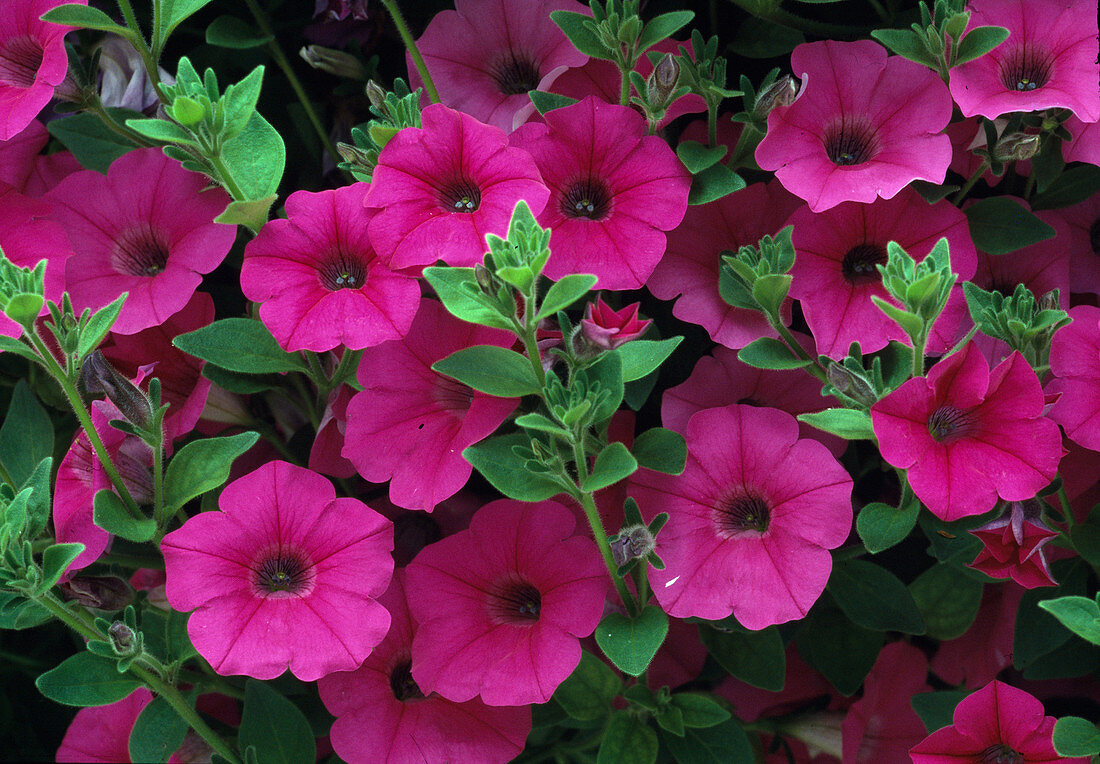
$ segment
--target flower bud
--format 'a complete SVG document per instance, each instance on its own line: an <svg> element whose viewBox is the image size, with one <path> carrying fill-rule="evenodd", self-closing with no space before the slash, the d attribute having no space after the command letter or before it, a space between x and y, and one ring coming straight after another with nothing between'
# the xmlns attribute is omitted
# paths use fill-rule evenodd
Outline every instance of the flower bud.
<svg viewBox="0 0 1100 764"><path fill-rule="evenodd" d="M66 600L74 600L86 607L98 610L115 611L122 609L133 602L134 598L132 589L123 579L111 576L80 576L58 586Z"/></svg>
<svg viewBox="0 0 1100 764"><path fill-rule="evenodd" d="M590 303L586 306L585 315L580 324L582 335L590 344L603 350L612 350L643 335L653 321L638 319L639 303L633 303L616 312L599 297L595 303Z"/></svg>
<svg viewBox="0 0 1100 764"><path fill-rule="evenodd" d="M613 558L617 565L622 566L634 559L645 557L655 549L656 543L652 534L646 526L640 525L623 529L614 540L609 543Z"/></svg>
<svg viewBox="0 0 1100 764"><path fill-rule="evenodd" d="M675 56L667 52L664 57L659 61L650 74L646 82L648 104L654 106L667 106L677 86L680 73L680 66Z"/></svg>
<svg viewBox="0 0 1100 764"><path fill-rule="evenodd" d="M754 108L754 116L764 120L773 109L789 106L793 103L798 94L798 87L797 80L790 75L786 75L775 82L758 95Z"/></svg>
<svg viewBox="0 0 1100 764"><path fill-rule="evenodd" d="M143 430L148 429L153 419L152 405L145 393L116 370L97 349L87 356L82 365L81 374L85 389L92 395L103 394L114 404L126 419L136 427Z"/></svg>
<svg viewBox="0 0 1100 764"><path fill-rule="evenodd" d="M841 364L834 362L830 363L826 373L829 381L838 391L862 404L870 406L877 402L878 398L869 382L861 376Z"/></svg>
<svg viewBox="0 0 1100 764"><path fill-rule="evenodd" d="M376 160L370 156L367 150L361 149L351 144L341 142L337 142L336 148L342 159L349 164L356 168L363 168L363 172L371 172L376 164Z"/></svg>
<svg viewBox="0 0 1100 764"><path fill-rule="evenodd" d="M1040 151L1041 135L1037 134L1032 135L1020 132L1016 132L1002 137L997 143L993 152L994 158L1003 162L1027 160L1035 156Z"/></svg>
<svg viewBox="0 0 1100 764"><path fill-rule="evenodd" d="M108 628L108 636L112 646L116 652L121 656L131 655L135 652L135 648L140 649L140 638L124 623L120 621L116 621Z"/></svg>
<svg viewBox="0 0 1100 764"><path fill-rule="evenodd" d="M10 318L29 332L33 332L33 325L44 304L44 275L47 261L43 259L38 262L34 269L19 267L6 258L0 249L0 309Z"/></svg>
<svg viewBox="0 0 1100 764"><path fill-rule="evenodd" d="M369 80L365 88L365 92L374 110L384 117L389 117L389 110L385 100L386 96L386 92L378 83L373 80Z"/></svg>
<svg viewBox="0 0 1100 764"><path fill-rule="evenodd" d="M310 45L302 48L299 52L301 57L312 67L346 79L365 80L365 70L358 58L345 52L317 45Z"/></svg>

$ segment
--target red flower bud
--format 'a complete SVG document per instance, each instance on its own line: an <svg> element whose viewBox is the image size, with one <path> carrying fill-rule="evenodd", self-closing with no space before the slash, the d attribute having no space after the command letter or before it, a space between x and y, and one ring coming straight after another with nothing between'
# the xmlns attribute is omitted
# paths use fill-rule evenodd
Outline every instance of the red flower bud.
<svg viewBox="0 0 1100 764"><path fill-rule="evenodd" d="M652 321L638 319L639 303L633 303L616 312L599 298L596 302L587 304L584 318L580 322L582 334L591 344L605 350L612 350L643 335Z"/></svg>

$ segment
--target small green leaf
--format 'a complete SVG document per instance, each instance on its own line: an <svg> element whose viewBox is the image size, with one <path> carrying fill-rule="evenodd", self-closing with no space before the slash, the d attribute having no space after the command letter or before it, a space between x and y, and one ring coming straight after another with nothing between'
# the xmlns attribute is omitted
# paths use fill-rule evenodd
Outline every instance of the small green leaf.
<svg viewBox="0 0 1100 764"><path fill-rule="evenodd" d="M527 93L540 114L543 115L553 110L571 105L578 102L577 99L554 93L536 90L532 90Z"/></svg>
<svg viewBox="0 0 1100 764"><path fill-rule="evenodd" d="M142 135L155 141L195 147L199 145L191 133L175 123L165 119L131 119L126 122L127 127Z"/></svg>
<svg viewBox="0 0 1100 764"><path fill-rule="evenodd" d="M255 747L258 760L267 764L297 764L316 761L316 742L308 721L300 709L277 691L259 681L249 679L246 684L244 706L239 734L239 743L242 749L249 746Z"/></svg>
<svg viewBox="0 0 1100 764"><path fill-rule="evenodd" d="M52 620L54 616L46 609L32 600L26 599L19 594L0 592L0 629L7 630L21 630L35 627Z"/></svg>
<svg viewBox="0 0 1100 764"><path fill-rule="evenodd" d="M894 305L875 295L871 295L872 302L888 317L897 323L905 333L911 337L919 335L923 330L924 325L920 317Z"/></svg>
<svg viewBox="0 0 1100 764"><path fill-rule="evenodd" d="M983 584L960 569L944 563L938 563L918 576L909 586L909 590L924 620L929 636L940 641L953 639L964 634L974 621L982 598Z"/></svg>
<svg viewBox="0 0 1100 764"><path fill-rule="evenodd" d="M795 638L800 656L811 666L823 674L842 695L850 696L856 692L873 666L884 642L884 632L865 629L851 622L828 596L820 598L800 625Z"/></svg>
<svg viewBox="0 0 1100 764"><path fill-rule="evenodd" d="M792 278L789 274L770 274L759 276L753 281L751 293L754 299L768 315L778 314L782 304L787 295Z"/></svg>
<svg viewBox="0 0 1100 764"><path fill-rule="evenodd" d="M618 408L622 401L624 392L623 367L621 352L623 348L607 353L596 363L581 372L587 379L590 385L598 382L602 389L610 392L608 398L598 406L592 416L593 423L597 425L611 417Z"/></svg>
<svg viewBox="0 0 1100 764"><path fill-rule="evenodd" d="M0 353L6 352L10 352L32 361L37 361L38 357L30 347L16 338L0 335Z"/></svg>
<svg viewBox="0 0 1100 764"><path fill-rule="evenodd" d="M794 355L786 345L776 339L767 337L760 337L738 351L737 357L740 361L755 368L776 370L793 369L801 368L809 365L812 361L801 359Z"/></svg>
<svg viewBox="0 0 1100 764"><path fill-rule="evenodd" d="M884 568L868 561L852 559L840 561L835 564L827 586L838 606L855 623L865 628L878 631L897 631L910 634L923 634L926 628L912 596L900 580Z"/></svg>
<svg viewBox="0 0 1100 764"><path fill-rule="evenodd" d="M542 473L535 473L524 468L525 461L513 453L513 446L527 447L530 443L530 437L517 433L510 435L494 437L467 448L463 452L463 457L476 469L498 490L509 498L530 502L542 501L562 492L564 488L561 484L552 480Z"/></svg>
<svg viewBox="0 0 1100 764"><path fill-rule="evenodd" d="M141 686L140 682L129 675L119 673L116 661L102 658L87 652L82 652L72 656L53 669L39 676L34 682L42 694L49 699L64 705L81 707L102 706L119 701Z"/></svg>
<svg viewBox="0 0 1100 764"><path fill-rule="evenodd" d="M599 59L610 60L609 52L584 22L591 22L591 16L571 11L558 10L550 13L551 20L558 26L577 50L591 57Z"/></svg>
<svg viewBox="0 0 1100 764"><path fill-rule="evenodd" d="M676 148L676 154L689 172L693 174L699 173L718 162L728 153L728 146L720 144L714 147L708 147L699 142L688 140L680 143Z"/></svg>
<svg viewBox="0 0 1100 764"><path fill-rule="evenodd" d="M624 479L635 472L638 467L638 463L623 443L619 442L612 442L603 449L597 457L590 473L581 485L582 490L592 492L605 488Z"/></svg>
<svg viewBox="0 0 1100 764"><path fill-rule="evenodd" d="M809 424L817 429L828 432L848 440L875 440L875 436L871 418L869 413L855 409L831 408L822 411L798 415L798 420Z"/></svg>
<svg viewBox="0 0 1100 764"><path fill-rule="evenodd" d="M632 452L641 467L672 475L681 475L686 465L687 450L684 438L680 433L660 427L654 427L640 434L635 440Z"/></svg>
<svg viewBox="0 0 1100 764"><path fill-rule="evenodd" d="M213 222L230 225L246 225L254 234L259 231L267 221L272 206L277 199L277 195L273 194L266 197L247 201L231 201L222 213L215 218Z"/></svg>
<svg viewBox="0 0 1100 764"><path fill-rule="evenodd" d="M964 211L968 219L971 236L977 248L991 255L1007 254L1055 236L1055 229L1028 211L1018 202L1002 195L977 201Z"/></svg>
<svg viewBox="0 0 1100 764"><path fill-rule="evenodd" d="M123 293L112 302L92 313L85 327L81 330L78 345L78 353L81 360L99 346L106 337L119 315L129 293Z"/></svg>
<svg viewBox="0 0 1100 764"><path fill-rule="evenodd" d="M622 362L622 376L623 382L631 382L642 378L658 368L671 354L682 340L683 336L677 336L662 340L636 340L626 343L617 349Z"/></svg>
<svg viewBox="0 0 1100 764"><path fill-rule="evenodd" d="M553 696L570 717L583 721L590 721L604 718L612 709L612 703L622 686L622 682L608 665L588 651L582 651L580 663L568 678L558 686Z"/></svg>
<svg viewBox="0 0 1100 764"><path fill-rule="evenodd" d="M177 26L183 21L209 3L212 0L159 0L159 7L158 26L154 31L154 51L159 52L163 47L164 43Z"/></svg>
<svg viewBox="0 0 1100 764"><path fill-rule="evenodd" d="M227 391L239 394L251 394L265 391L278 386L280 381L278 375L254 375L232 372L214 364L208 362L203 365L202 375Z"/></svg>
<svg viewBox="0 0 1100 764"><path fill-rule="evenodd" d="M553 434L567 440L572 437L572 433L567 430L547 417L537 413L529 413L516 418L516 424L529 430L536 430Z"/></svg>
<svg viewBox="0 0 1100 764"><path fill-rule="evenodd" d="M693 11L684 10L665 13L657 16L646 23L637 44L637 49L644 52L657 43L669 38L683 27L692 21L695 15Z"/></svg>
<svg viewBox="0 0 1100 764"><path fill-rule="evenodd" d="M647 669L653 657L663 642L668 631L668 617L660 608L648 604L635 620L618 613L612 613L605 616L598 626L595 633L596 642L607 657L622 671L635 677Z"/></svg>
<svg viewBox="0 0 1100 764"><path fill-rule="evenodd" d="M731 718L730 712L710 696L698 693L686 692L674 694L671 698L670 703L681 711L683 718L683 725L688 728L702 729L712 727L722 723Z"/></svg>
<svg viewBox="0 0 1100 764"><path fill-rule="evenodd" d="M860 511L856 519L856 528L861 540L870 553L876 554L894 546L906 538L916 525L920 508L919 502L912 502L905 507L898 508L882 503L873 503L865 505Z"/></svg>
<svg viewBox="0 0 1100 764"><path fill-rule="evenodd" d="M936 63L924 42L915 32L909 30L887 29L871 31L871 37L886 47L892 52L917 63L933 69L937 69Z"/></svg>
<svg viewBox="0 0 1100 764"><path fill-rule="evenodd" d="M697 174L693 175L688 201L689 205L700 205L714 201L744 188L746 184L743 178L724 164L716 163Z"/></svg>
<svg viewBox="0 0 1100 764"><path fill-rule="evenodd" d="M777 693L784 688L786 671L785 652L782 638L777 628L772 626L759 631L752 631L739 627L731 629L720 630L706 626L700 626L699 635L711 656L731 675L752 686Z"/></svg>
<svg viewBox="0 0 1100 764"><path fill-rule="evenodd" d="M214 19L207 28L205 32L205 39L207 43L215 46L232 49L245 49L263 46L274 38L261 33L253 26L236 17L228 15L221 15Z"/></svg>
<svg viewBox="0 0 1100 764"><path fill-rule="evenodd" d="M218 487L227 481L233 461L253 446L260 436L254 432L245 432L233 436L201 439L187 444L174 455L167 468L164 481L164 503L166 512L170 514L193 498Z"/></svg>
<svg viewBox="0 0 1100 764"><path fill-rule="evenodd" d="M29 488L31 493L26 498L25 508L26 518L26 526L23 537L29 540L36 540L49 522L52 507L51 494L51 470L53 461L52 457L45 457L39 463L31 474L19 487L18 495L22 495L23 491Z"/></svg>
<svg viewBox="0 0 1100 764"><path fill-rule="evenodd" d="M286 153L284 141L278 132L257 112L253 112L242 131L224 144L221 157L222 162L229 172L244 198L234 201L252 201L265 199L277 193L285 165Z"/></svg>
<svg viewBox="0 0 1100 764"><path fill-rule="evenodd" d="M105 174L113 161L125 153L139 147L135 143L108 128L100 117L90 112L83 112L48 121L47 128L50 134L57 139L69 150L83 167ZM143 118L142 114L124 109L108 108L107 112L117 121L122 122L131 118Z"/></svg>
<svg viewBox="0 0 1100 764"><path fill-rule="evenodd" d="M588 274L571 274L552 284L540 304L536 319L541 319L553 315L572 304L590 290L596 283L598 277Z"/></svg>
<svg viewBox="0 0 1100 764"><path fill-rule="evenodd" d="M172 755L182 744L189 728L187 723L162 695L155 698L142 710L134 724L130 734L128 747L131 761L138 762L167 762Z"/></svg>
<svg viewBox="0 0 1100 764"><path fill-rule="evenodd" d="M1032 201L1032 210L1059 209L1078 204L1092 197L1100 191L1100 167L1092 164L1084 164L1067 170L1044 192L1035 196Z"/></svg>
<svg viewBox="0 0 1100 764"><path fill-rule="evenodd" d="M434 363L431 368L436 372L452 378L476 390L493 396L509 398L538 393L541 388L528 359L516 352L503 347L488 345L478 345L462 349Z"/></svg>
<svg viewBox="0 0 1100 764"><path fill-rule="evenodd" d="M948 690L916 694L911 699L911 705L920 718L929 734L938 729L952 725L954 710L958 703L969 694L969 690Z"/></svg>
<svg viewBox="0 0 1100 764"><path fill-rule="evenodd" d="M221 101L224 116L223 139L228 140L240 133L247 125L255 111L262 87L265 66L259 65L252 69L246 77L228 87Z"/></svg>
<svg viewBox="0 0 1100 764"><path fill-rule="evenodd" d="M42 20L52 23L81 28L109 32L130 38L133 34L125 27L119 25L104 12L95 8L78 4L65 4L53 8L41 16Z"/></svg>
<svg viewBox="0 0 1100 764"><path fill-rule="evenodd" d="M652 764L656 761L658 752L658 742L656 732L639 716L626 710L618 710L613 713L609 724L603 735L596 761L599 764Z"/></svg>
<svg viewBox="0 0 1100 764"><path fill-rule="evenodd" d="M173 341L174 345L185 352L233 372L252 374L274 373L305 370L305 364L299 356L284 351L260 321L244 318L229 318L216 321L197 330L177 336Z"/></svg>
<svg viewBox="0 0 1100 764"><path fill-rule="evenodd" d="M1054 616L1061 624L1074 633L1095 645L1100 645L1100 605L1095 601L1086 597L1078 596L1066 596L1055 599L1050 599L1039 602L1038 606Z"/></svg>
<svg viewBox="0 0 1100 764"><path fill-rule="evenodd" d="M511 320L492 307L483 303L476 298L473 293L480 291L472 268L442 267L429 267L424 270L423 276L433 288L446 309L453 315L466 322L504 329L512 330L513 326Z"/></svg>
<svg viewBox="0 0 1100 764"><path fill-rule="evenodd" d="M85 547L84 543L61 543L51 545L44 550L42 564L42 579L38 588L38 592L46 592L55 584L65 572L73 561L84 551Z"/></svg>
<svg viewBox="0 0 1100 764"><path fill-rule="evenodd" d="M662 741L671 754L674 761L683 764L753 764L756 760L752 745L744 730L736 720L732 718L720 724L702 729L687 728L682 738L666 732L661 735Z"/></svg>
<svg viewBox="0 0 1100 764"><path fill-rule="evenodd" d="M976 59L993 50L1008 38L1009 30L1003 27L995 26L981 26L973 29L960 39L957 51L955 65L960 65Z"/></svg>
<svg viewBox="0 0 1100 764"><path fill-rule="evenodd" d="M3 423L0 427L0 461L15 486L22 486L30 477L43 459L52 455L54 443L54 432L50 418L24 380L20 379L15 385Z"/></svg>
<svg viewBox="0 0 1100 764"><path fill-rule="evenodd" d="M1058 755L1064 757L1083 757L1095 755L1100 752L1100 727L1084 718L1073 716L1061 717L1056 723L1053 732L1053 745Z"/></svg>
<svg viewBox="0 0 1100 764"><path fill-rule="evenodd" d="M152 519L137 519L132 516L120 499L112 490L104 488L96 493L94 499L94 513L93 518L96 525L111 534L139 543L150 541L156 533L156 522Z"/></svg>

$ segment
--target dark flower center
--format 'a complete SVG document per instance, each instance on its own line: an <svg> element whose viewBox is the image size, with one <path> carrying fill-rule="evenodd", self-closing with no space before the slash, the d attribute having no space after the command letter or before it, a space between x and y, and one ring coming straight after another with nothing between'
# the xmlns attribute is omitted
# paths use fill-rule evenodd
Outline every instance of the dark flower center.
<svg viewBox="0 0 1100 764"><path fill-rule="evenodd" d="M602 220L607 217L611 210L612 195L604 183L597 179L589 178L577 182L571 185L564 194L561 203L561 211L567 218L583 218L591 220Z"/></svg>
<svg viewBox="0 0 1100 764"><path fill-rule="evenodd" d="M851 248L844 256L841 266L842 275L849 283L858 284L874 281L878 282L880 278L876 265L886 263L888 258L886 249L879 244L863 243Z"/></svg>
<svg viewBox="0 0 1100 764"><path fill-rule="evenodd" d="M436 374L433 395L434 399L442 409L459 416L464 416L471 406L474 393L473 389L462 383L447 377Z"/></svg>
<svg viewBox="0 0 1100 764"><path fill-rule="evenodd" d="M0 49L0 80L15 87L30 88L34 83L43 59L43 49L40 43L29 35L19 35L9 38Z"/></svg>
<svg viewBox="0 0 1100 764"><path fill-rule="evenodd" d="M766 499L753 492L737 493L714 508L714 521L719 532L726 537L736 536L748 531L763 533L768 529L770 521L770 507Z"/></svg>
<svg viewBox="0 0 1100 764"><path fill-rule="evenodd" d="M973 418L969 412L950 405L943 405L936 409L928 418L927 424L930 435L938 442L949 443L967 436L973 431L975 423Z"/></svg>
<svg viewBox="0 0 1100 764"><path fill-rule="evenodd" d="M828 158L837 166L852 166L868 162L878 151L875 132L865 120L853 120L845 118L827 128L824 133L823 142Z"/></svg>
<svg viewBox="0 0 1100 764"><path fill-rule="evenodd" d="M444 186L440 193L439 202L445 211L460 213L472 213L478 209L481 201L481 191L473 181L465 178L459 178Z"/></svg>
<svg viewBox="0 0 1100 764"><path fill-rule="evenodd" d="M1089 240L1091 249L1094 255L1100 255L1100 218L1097 218L1090 227L1089 232Z"/></svg>
<svg viewBox="0 0 1100 764"><path fill-rule="evenodd" d="M1022 46L1015 49L1000 62L1002 82L1007 89L1022 92L1032 91L1042 87L1049 82L1052 70L1052 58L1043 51L1031 46Z"/></svg>
<svg viewBox="0 0 1100 764"><path fill-rule="evenodd" d="M396 700L403 702L425 698L425 696L414 680L411 674L411 661L407 660L394 667L390 674L390 686Z"/></svg>
<svg viewBox="0 0 1100 764"><path fill-rule="evenodd" d="M524 56L511 52L507 57L492 67L491 75L500 92L509 95L525 94L530 91L536 89L541 79L538 67L533 61Z"/></svg>
<svg viewBox="0 0 1100 764"><path fill-rule="evenodd" d="M343 289L358 289L365 285L367 275L366 270L362 262L356 258L340 252L331 260L319 268L319 277L322 284L328 291L337 291Z"/></svg>
<svg viewBox="0 0 1100 764"><path fill-rule="evenodd" d="M269 594L281 593L300 594L312 585L312 567L300 557L292 553L280 552L264 558L255 571L255 584L260 591Z"/></svg>
<svg viewBox="0 0 1100 764"><path fill-rule="evenodd" d="M111 262L112 266L116 272L141 277L152 277L164 271L169 255L169 247L160 232L147 223L142 223L136 226L121 231L115 239Z"/></svg>
<svg viewBox="0 0 1100 764"><path fill-rule="evenodd" d="M985 764L1022 764L1025 757L1002 742L990 746L980 753L977 760Z"/></svg>
<svg viewBox="0 0 1100 764"><path fill-rule="evenodd" d="M541 613L541 595L536 587L523 580L506 582L497 589L496 593L491 595L489 601L489 613L497 623L510 623L516 625L530 625L538 621Z"/></svg>

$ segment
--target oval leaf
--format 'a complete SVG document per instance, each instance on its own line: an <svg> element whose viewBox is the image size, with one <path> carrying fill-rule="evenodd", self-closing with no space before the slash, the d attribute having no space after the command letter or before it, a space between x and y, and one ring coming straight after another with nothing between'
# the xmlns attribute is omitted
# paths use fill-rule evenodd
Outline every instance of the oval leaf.
<svg viewBox="0 0 1100 764"><path fill-rule="evenodd" d="M41 675L36 679L35 684L44 696L63 705L83 707L108 705L124 698L142 684L128 674L119 674L116 661L99 657L85 651L72 656L55 668Z"/></svg>
<svg viewBox="0 0 1100 764"><path fill-rule="evenodd" d="M563 491L563 486L542 474L527 470L523 459L519 458L512 450L513 446L529 446L530 438L520 434L514 434L489 439L463 450L463 457L497 489L507 497L522 501L535 502L547 499Z"/></svg>
<svg viewBox="0 0 1100 764"><path fill-rule="evenodd" d="M296 764L316 761L316 743L307 719L297 706L278 692L259 681L249 679L246 685L244 706L239 734L240 748L255 747L258 761L266 764Z"/></svg>
<svg viewBox="0 0 1100 764"><path fill-rule="evenodd" d="M536 317L538 319L553 315L572 304L590 290L597 280L596 275L584 274L571 274L552 284L543 299Z"/></svg>
<svg viewBox="0 0 1100 764"><path fill-rule="evenodd" d="M230 318L216 321L202 328L176 337L173 341L174 345L185 352L233 372L252 374L274 373L305 370L305 365L299 356L284 351L264 325L260 321L243 318Z"/></svg>
<svg viewBox="0 0 1100 764"><path fill-rule="evenodd" d="M164 501L166 512L170 514L193 498L222 485L228 478L233 461L255 444L259 436L256 432L245 432L234 436L202 439L187 444L170 460L164 481Z"/></svg>
<svg viewBox="0 0 1100 764"><path fill-rule="evenodd" d="M668 631L668 617L663 611L649 604L635 620L618 613L612 613L604 617L595 631L596 641L607 657L622 671L636 677L647 669L653 657L663 642Z"/></svg>
<svg viewBox="0 0 1100 764"><path fill-rule="evenodd" d="M852 621L865 628L878 631L896 631L912 634L924 634L925 626L911 594L897 577L880 566L863 560L843 560L835 565L827 586L837 604Z"/></svg>
<svg viewBox="0 0 1100 764"><path fill-rule="evenodd" d="M974 244L980 249L992 255L1006 254L1055 236L1055 229L1042 221L1017 202L1006 197L992 197L977 201L965 210Z"/></svg>
<svg viewBox="0 0 1100 764"><path fill-rule="evenodd" d="M128 744L131 762L167 762L172 755L182 744L189 728L187 723L171 706L164 697L155 697L140 713L131 731Z"/></svg>
<svg viewBox="0 0 1100 764"><path fill-rule="evenodd" d="M680 335L663 340L637 340L626 343L617 349L622 362L622 376L623 382L629 382L641 379L658 368L671 354L683 339Z"/></svg>
<svg viewBox="0 0 1100 764"><path fill-rule="evenodd" d="M451 377L476 390L493 396L509 398L538 393L541 389L529 360L518 353L503 347L488 345L478 345L462 349L434 363L431 368L438 373Z"/></svg>
<svg viewBox="0 0 1100 764"><path fill-rule="evenodd" d="M141 544L152 539L156 532L156 521L148 518L138 519L133 517L122 502L118 495L109 489L102 489L95 494L93 504L93 518L95 525L112 534Z"/></svg>
<svg viewBox="0 0 1100 764"><path fill-rule="evenodd" d="M616 483L634 473L638 467L638 463L623 443L614 441L604 448L597 457L590 473L581 485L582 490L590 492L597 491Z"/></svg>
<svg viewBox="0 0 1100 764"><path fill-rule="evenodd" d="M775 370L794 369L801 368L809 365L812 361L800 359L791 352L784 343L774 338L760 337L739 350L737 356L739 360L755 368Z"/></svg>

